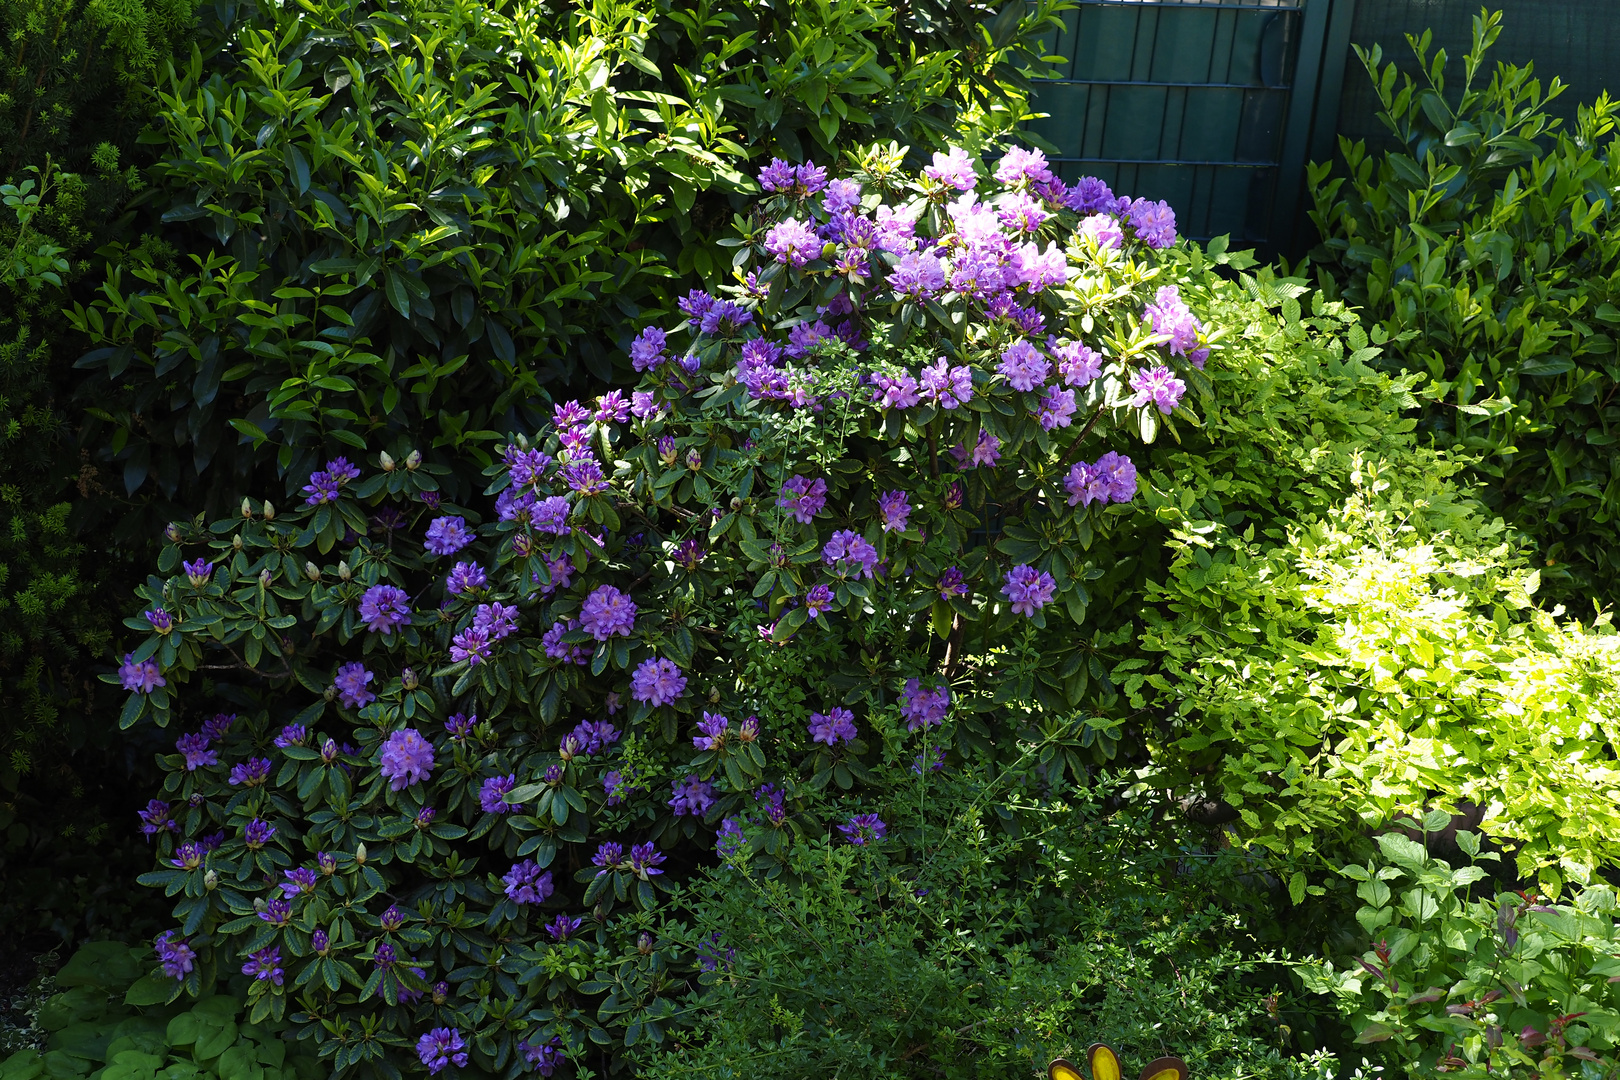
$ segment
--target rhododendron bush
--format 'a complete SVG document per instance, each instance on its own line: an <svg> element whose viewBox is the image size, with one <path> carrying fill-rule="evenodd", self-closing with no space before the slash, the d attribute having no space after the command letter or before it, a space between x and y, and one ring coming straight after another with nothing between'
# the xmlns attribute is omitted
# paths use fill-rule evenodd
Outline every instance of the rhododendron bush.
<svg viewBox="0 0 1620 1080"><path fill-rule="evenodd" d="M279 509L249 498L236 519L175 525L131 627L151 632L115 675L130 692L122 722L167 725L176 739L165 789L141 815L160 864L145 880L175 896L176 925L157 946L178 993L241 972L257 1016L291 1016L337 1069L552 1071L593 1045L658 1043L679 1020L670 999L718 955L674 946L661 931L690 869L725 857L783 879L795 844L854 845L902 862L919 840L887 810L896 790L915 800L933 775L991 769L1041 742L1045 785L1084 768L1081 707L1112 699L1087 612L1135 524L1140 444L1196 421L1211 340L1177 290L1195 254L1177 246L1169 207L1116 196L1095 179L1065 186L1037 153L1011 150L989 170L956 150L911 177L895 152L873 150L842 180L813 165L775 162L759 176L766 195L736 229L733 284L685 299L683 324L647 327L630 348L639 386L555 407L551 426L513 436L477 505L450 505L421 459L334 460L309 479L302 506Z"/></svg>

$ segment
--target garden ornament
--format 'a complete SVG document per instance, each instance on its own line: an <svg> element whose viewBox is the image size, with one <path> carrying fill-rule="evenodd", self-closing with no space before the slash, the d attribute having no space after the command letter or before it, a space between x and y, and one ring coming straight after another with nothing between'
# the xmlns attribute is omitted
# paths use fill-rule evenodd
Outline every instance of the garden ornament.
<svg viewBox="0 0 1620 1080"><path fill-rule="evenodd" d="M1123 1080L1123 1071L1118 1056L1110 1047L1097 1042L1088 1048L1087 1055L1092 1080ZM1184 1062L1177 1057L1165 1056L1150 1062L1142 1071L1139 1080L1187 1080L1188 1070ZM1078 1068L1065 1059L1059 1058L1050 1063L1048 1073L1049 1080L1085 1080Z"/></svg>

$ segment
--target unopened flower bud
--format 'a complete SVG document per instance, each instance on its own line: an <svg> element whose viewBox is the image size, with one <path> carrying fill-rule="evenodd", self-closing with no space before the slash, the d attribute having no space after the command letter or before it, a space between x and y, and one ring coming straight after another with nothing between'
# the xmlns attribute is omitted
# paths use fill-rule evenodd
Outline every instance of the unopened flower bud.
<svg viewBox="0 0 1620 1080"><path fill-rule="evenodd" d="M717 686L709 691L708 699L710 703L717 703L720 699L721 694Z"/></svg>
<svg viewBox="0 0 1620 1080"><path fill-rule="evenodd" d="M203 881L205 889L209 891L213 891L217 887L218 881L216 870L210 869L205 872Z"/></svg>
<svg viewBox="0 0 1620 1080"><path fill-rule="evenodd" d="M418 450L412 450L406 459L405 466L407 470L413 471L419 467L422 461L422 456Z"/></svg>
<svg viewBox="0 0 1620 1080"><path fill-rule="evenodd" d="M703 464L702 454L695 448L688 451L686 458L686 465L689 470L697 471L701 469Z"/></svg>
<svg viewBox="0 0 1620 1080"><path fill-rule="evenodd" d="M441 981L433 984L431 997L434 1005L441 1006L445 1004L448 1000L449 988L448 982Z"/></svg>
<svg viewBox="0 0 1620 1080"><path fill-rule="evenodd" d="M312 582L316 582L320 581L322 576L320 568L311 561L307 561L304 570L305 574Z"/></svg>
<svg viewBox="0 0 1620 1080"><path fill-rule="evenodd" d="M241 504L241 510L242 516L246 519L252 519L253 512L250 500L246 497L244 497Z"/></svg>
<svg viewBox="0 0 1620 1080"><path fill-rule="evenodd" d="M232 539L232 546L235 551L240 552L243 550L244 546L243 540L240 534L235 534Z"/></svg>
<svg viewBox="0 0 1620 1080"><path fill-rule="evenodd" d="M324 692L324 699L329 702L335 700L338 694L338 691L335 685L329 685Z"/></svg>
<svg viewBox="0 0 1620 1080"><path fill-rule="evenodd" d="M264 568L259 575L259 580L261 588L268 588L272 581L272 574L269 568Z"/></svg>
<svg viewBox="0 0 1620 1080"><path fill-rule="evenodd" d="M379 456L381 467L385 472L391 472L395 470L395 461L389 453L382 451Z"/></svg>
<svg viewBox="0 0 1620 1080"><path fill-rule="evenodd" d="M526 435L519 433L516 440L520 450L525 451L529 450L529 441Z"/></svg>
<svg viewBox="0 0 1620 1080"><path fill-rule="evenodd" d="M416 689L418 685L418 680L413 668L407 666L402 669L401 676L402 686L404 690L409 691Z"/></svg>
<svg viewBox="0 0 1620 1080"><path fill-rule="evenodd" d="M345 559L344 560L338 564L338 575L342 581L347 582L351 580L351 571Z"/></svg>
<svg viewBox="0 0 1620 1080"><path fill-rule="evenodd" d="M171 542L175 543L179 543L181 539L180 529L177 523L170 522L167 526L164 533L165 537Z"/></svg>
<svg viewBox="0 0 1620 1080"><path fill-rule="evenodd" d="M645 956L650 955L653 950L653 940L650 934L644 932L639 935L637 943L637 948L640 955Z"/></svg>
<svg viewBox="0 0 1620 1080"><path fill-rule="evenodd" d="M363 866L367 859L367 849L365 843L361 843L357 845L355 856L355 860L357 864Z"/></svg>
<svg viewBox="0 0 1620 1080"><path fill-rule="evenodd" d="M730 507L733 512L736 512L741 510L743 506L743 500L739 497L734 496L730 502Z"/></svg>
<svg viewBox="0 0 1620 1080"><path fill-rule="evenodd" d="M273 520L275 515L275 510L272 504L267 499L263 505L262 513L266 521Z"/></svg>

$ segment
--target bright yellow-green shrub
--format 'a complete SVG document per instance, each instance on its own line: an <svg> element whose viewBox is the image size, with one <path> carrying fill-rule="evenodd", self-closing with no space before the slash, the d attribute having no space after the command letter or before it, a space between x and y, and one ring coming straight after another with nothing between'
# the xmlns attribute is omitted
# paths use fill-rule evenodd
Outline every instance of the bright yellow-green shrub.
<svg viewBox="0 0 1620 1080"><path fill-rule="evenodd" d="M1445 459L1411 454L1391 464L1355 458L1350 498L1315 520L1302 519L1281 542L1220 523L1183 521L1174 531L1180 551L1166 580L1151 587L1144 646L1162 658L1126 686L1137 706L1166 712L1154 752L1159 786L1187 786L1206 773L1210 789L1238 809L1243 838L1293 860L1296 900L1306 888L1307 856L1405 813L1475 804L1483 810L1482 831L1516 852L1518 870L1555 889L1565 878L1585 882L1598 866L1620 863L1620 779L1612 751L1620 708L1620 643L1604 614L1586 626L1532 606L1538 575L1525 567L1500 521L1487 521L1449 478Z"/></svg>

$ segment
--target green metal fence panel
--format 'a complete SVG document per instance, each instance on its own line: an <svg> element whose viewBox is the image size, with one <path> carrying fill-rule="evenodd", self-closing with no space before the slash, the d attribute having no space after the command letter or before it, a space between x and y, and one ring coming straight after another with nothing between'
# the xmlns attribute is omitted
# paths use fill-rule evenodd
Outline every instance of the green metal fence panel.
<svg viewBox="0 0 1620 1080"><path fill-rule="evenodd" d="M1292 246L1304 163L1321 124L1324 87L1336 106L1337 87L1324 60L1337 5L1340 24L1351 0L1080 0L1050 44L1051 53L1062 57L1061 77L1040 84L1035 107L1049 114L1029 128L1058 148L1053 162L1065 180L1095 174L1121 193L1170 201L1183 233L1201 239L1228 233L1237 242L1275 250Z"/></svg>

